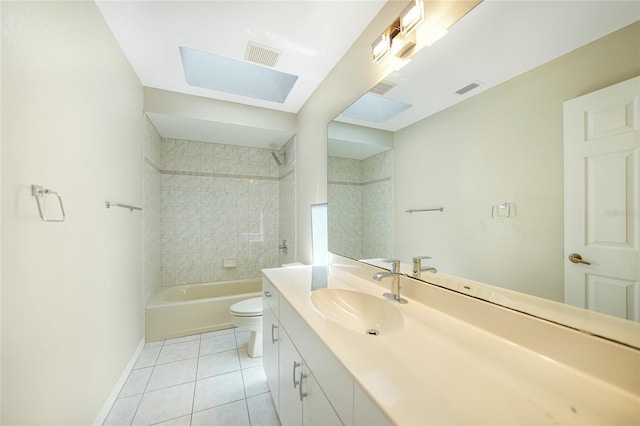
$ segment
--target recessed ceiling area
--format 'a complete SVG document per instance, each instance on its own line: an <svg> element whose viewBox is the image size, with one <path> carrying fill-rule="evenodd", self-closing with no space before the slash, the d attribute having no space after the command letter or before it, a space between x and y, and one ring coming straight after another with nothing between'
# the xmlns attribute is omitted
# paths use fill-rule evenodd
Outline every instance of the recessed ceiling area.
<svg viewBox="0 0 640 426"><path fill-rule="evenodd" d="M225 144L232 144L228 141L234 141L233 145L261 148L276 149L281 147L294 135L293 131L289 132L285 131L240 125L186 117L179 117L157 113L146 112L146 115L163 138L178 139Z"/></svg>

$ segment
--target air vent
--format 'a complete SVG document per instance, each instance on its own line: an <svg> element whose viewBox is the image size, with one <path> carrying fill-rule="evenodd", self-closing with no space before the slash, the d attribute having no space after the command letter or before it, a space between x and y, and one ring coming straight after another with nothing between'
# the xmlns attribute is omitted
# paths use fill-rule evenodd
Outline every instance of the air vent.
<svg viewBox="0 0 640 426"><path fill-rule="evenodd" d="M384 80L379 83L369 90L369 92L378 95L383 95L385 94L390 90L398 84L390 81Z"/></svg>
<svg viewBox="0 0 640 426"><path fill-rule="evenodd" d="M281 55L282 51L250 41L249 41L246 52L245 59L252 62L263 65L271 67L275 67Z"/></svg>
<svg viewBox="0 0 640 426"><path fill-rule="evenodd" d="M459 95L462 95L478 87L484 83L477 81L474 82L460 89L455 92L456 93Z"/></svg>

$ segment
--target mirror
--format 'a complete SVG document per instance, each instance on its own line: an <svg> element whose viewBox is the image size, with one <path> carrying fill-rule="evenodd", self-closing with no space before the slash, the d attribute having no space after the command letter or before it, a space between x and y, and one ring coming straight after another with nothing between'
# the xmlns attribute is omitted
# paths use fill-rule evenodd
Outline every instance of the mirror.
<svg viewBox="0 0 640 426"><path fill-rule="evenodd" d="M639 12L636 6L623 2L483 2L450 28L447 36L416 54L405 67L393 73L329 124L328 194L329 206L329 251L382 266L378 260L393 256L410 265L414 256L432 256L422 264L437 268L438 272L422 272L422 280L456 289L499 304L640 347L639 338L629 338L629 330L640 331L636 323L600 313L588 313L565 304L565 266L585 267L568 263L564 228L565 198L572 189L564 190L563 137L563 102L638 76L638 54ZM358 168L350 159L341 158L333 146L358 137L337 137L348 132L368 134L361 139L377 139L372 154L358 160L362 165L384 154L388 172L356 183L343 179L345 171ZM640 289L636 280L614 291L627 292L626 318L640 321ZM363 201L365 187L384 178L390 191L381 186L375 208L388 201L391 207L373 221L364 215L383 213ZM366 106L372 95L411 105L389 118L379 120L381 106ZM360 229L361 241L353 247L349 235L360 221L362 227L371 220L371 230ZM636 213L627 217L635 246L640 219ZM385 230L371 249L362 242L365 234ZM367 120L359 113L369 107L374 114ZM343 204L345 200L361 205L361 211ZM378 140L384 137L387 142L383 151ZM468 280L465 286L451 276ZM361 188L359 202L355 187ZM388 229L379 224L393 223Z"/></svg>

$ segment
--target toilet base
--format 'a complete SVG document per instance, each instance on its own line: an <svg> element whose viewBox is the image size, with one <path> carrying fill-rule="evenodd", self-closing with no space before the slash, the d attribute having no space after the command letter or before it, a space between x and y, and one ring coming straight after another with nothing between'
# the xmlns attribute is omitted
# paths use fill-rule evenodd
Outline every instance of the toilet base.
<svg viewBox="0 0 640 426"><path fill-rule="evenodd" d="M257 358L262 357L263 353L262 331L257 332L251 331L247 348L247 352L249 356L253 358Z"/></svg>

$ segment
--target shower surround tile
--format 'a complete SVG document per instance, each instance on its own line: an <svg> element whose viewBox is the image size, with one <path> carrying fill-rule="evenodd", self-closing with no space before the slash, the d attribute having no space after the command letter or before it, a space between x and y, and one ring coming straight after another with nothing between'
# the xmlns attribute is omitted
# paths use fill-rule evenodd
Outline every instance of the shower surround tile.
<svg viewBox="0 0 640 426"><path fill-rule="evenodd" d="M328 157L328 194L329 246L333 252L357 259L380 257L393 257L393 192L392 188L393 158L392 150L389 150L362 160L349 159L336 157Z"/></svg>
<svg viewBox="0 0 640 426"><path fill-rule="evenodd" d="M261 269L279 265L278 253L281 181L279 169L273 160L271 150L182 140L162 139L160 151L162 158L160 205L161 216L158 246L161 257L161 285L175 285L205 282L212 282L259 277ZM223 268L223 258L237 258L237 268Z"/></svg>

